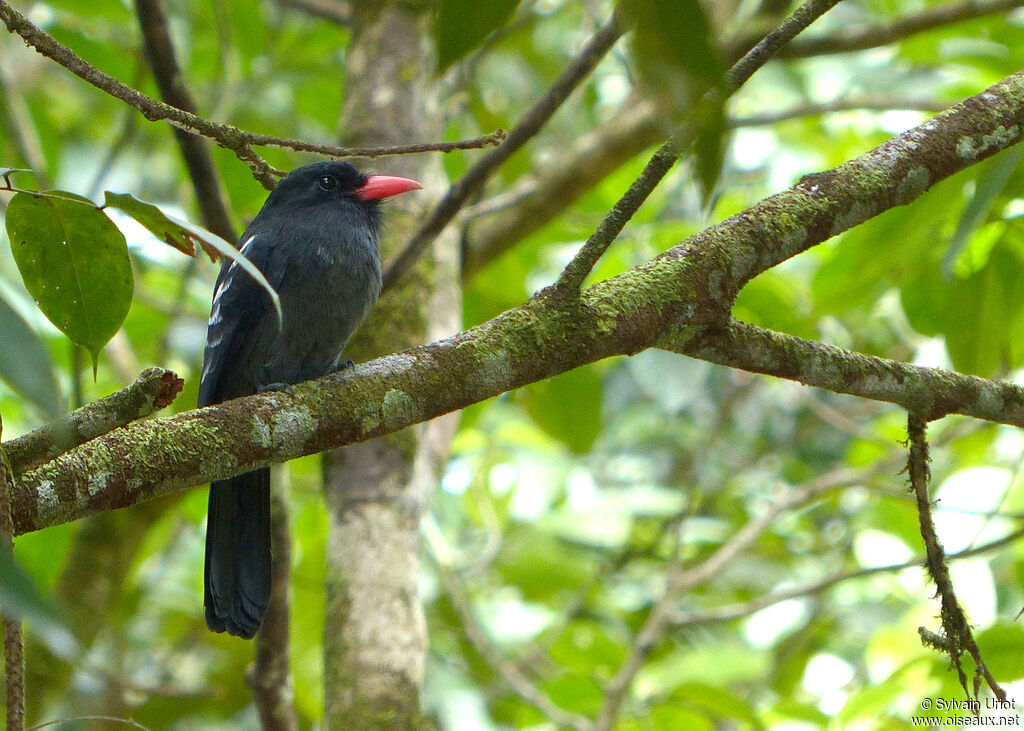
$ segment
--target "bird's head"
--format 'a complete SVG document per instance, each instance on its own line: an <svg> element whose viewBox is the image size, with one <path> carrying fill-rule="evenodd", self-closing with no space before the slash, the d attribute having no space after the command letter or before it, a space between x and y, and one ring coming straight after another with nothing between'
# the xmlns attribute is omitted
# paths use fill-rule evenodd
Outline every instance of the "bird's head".
<svg viewBox="0 0 1024 731"><path fill-rule="evenodd" d="M364 175L351 164L344 161L324 161L310 164L296 169L283 179L268 199L268 207L286 206L295 209L325 205L356 205L370 209L375 208L378 201L404 192L423 188L417 181L401 177L382 175Z"/></svg>

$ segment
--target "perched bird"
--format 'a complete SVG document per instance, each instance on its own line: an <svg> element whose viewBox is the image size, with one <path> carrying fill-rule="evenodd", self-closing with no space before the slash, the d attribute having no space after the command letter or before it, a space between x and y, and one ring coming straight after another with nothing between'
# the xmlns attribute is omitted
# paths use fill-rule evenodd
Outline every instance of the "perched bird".
<svg viewBox="0 0 1024 731"><path fill-rule="evenodd" d="M318 377L338 368L344 345L380 295L381 265L377 242L381 224L380 199L422 187L415 181L399 177L363 174L346 161L316 162L293 171L279 183L240 240L239 249L264 275L279 296L284 322L280 323L268 293L233 260L224 260L216 283L208 329L198 403L204 406ZM268 607L271 585L269 468L262 468L210 485L205 565L205 616L209 629L251 639L259 628Z"/></svg>

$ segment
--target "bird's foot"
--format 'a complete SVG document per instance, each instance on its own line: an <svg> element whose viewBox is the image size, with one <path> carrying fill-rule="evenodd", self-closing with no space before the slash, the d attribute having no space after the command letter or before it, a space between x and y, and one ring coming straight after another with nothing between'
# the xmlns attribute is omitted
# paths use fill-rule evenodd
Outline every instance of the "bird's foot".
<svg viewBox="0 0 1024 731"><path fill-rule="evenodd" d="M293 384L282 382L273 382L273 383L262 385L257 388L257 393L274 392L282 392L286 393L290 396L294 396L295 392L295 389Z"/></svg>
<svg viewBox="0 0 1024 731"><path fill-rule="evenodd" d="M332 368L330 372L335 373L345 370L354 366L354 361L350 359L339 363Z"/></svg>

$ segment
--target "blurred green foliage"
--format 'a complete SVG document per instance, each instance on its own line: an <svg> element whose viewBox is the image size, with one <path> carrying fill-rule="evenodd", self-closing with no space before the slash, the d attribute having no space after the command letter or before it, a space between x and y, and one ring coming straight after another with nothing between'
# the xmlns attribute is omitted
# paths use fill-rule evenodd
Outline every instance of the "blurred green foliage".
<svg viewBox="0 0 1024 731"><path fill-rule="evenodd" d="M933 590L916 561L922 552L914 508L901 475L905 416L895 409L650 351L565 374L466 410L428 520L422 588L432 637L423 707L444 729L555 727L518 695L469 638L464 606L453 599L450 581L457 581L479 626L503 657L563 710L595 717L672 575L699 569L769 515L761 531L669 603L666 628L639 669L618 712L618 729L905 728L924 697L963 698L947 660L919 644L917 627L938 628ZM923 196L758 277L741 292L734 313L743 320L875 354L994 377L1019 377L1024 319L1024 169L1013 149L940 184ZM200 595L206 492L194 489L179 497L17 539L19 564L58 605L84 651L70 663L37 644L29 646L29 723L93 714L132 718L152 729L253 729L257 720L244 679L253 646L205 631ZM839 98L890 98L892 109L801 116L733 131L709 211L703 203L709 175L687 160L672 171L600 263L594 277L611 277L813 171L839 164L928 116L900 109L902 100L958 101L1024 66L1024 19L1019 12L944 26L871 51L772 64L759 72L725 108L730 116L756 115ZM7 439L38 425L64 401L89 402L126 384L150 364L175 369L187 382L171 412L193 409L215 265L183 256L130 222L116 219L127 239L135 292L124 323L100 356L95 381L69 343L33 304L39 298L4 246L0 247L0 406ZM340 112L349 30L272 0L168 4L185 78L207 117L282 136L331 141ZM59 186L98 201L103 190L131 193L182 219L199 220L186 172L168 127L150 123L4 36L0 41L0 164L36 170L40 189ZM461 2L438 5L472 32L431 38L448 69L436 86L451 140L511 127L612 9L611 3L507 2L495 16L470 16ZM985 544L1017 529L1024 511L1020 472L1024 441L1018 431L948 417L932 426L936 511L950 551ZM494 316L550 282L643 166L651 151L640 150L590 191L466 283L463 317L467 327ZM296 703L303 729L321 717L325 525L316 457L289 463L294 543L292 647ZM1013 692L1024 675L1017 611L1024 605L1024 548L1015 541L953 565L953 577L993 673ZM537 138L499 171L487 195L507 192L636 103L634 46L623 42ZM44 0L29 7L33 20L106 71L156 96L129 5L114 0ZM808 33L881 23L938 3L847 0ZM266 194L232 153L217 149L215 157L240 231ZM700 45L726 37L713 16L688 29ZM741 3L725 25L730 32L757 25L753 7ZM445 170L454 180L480 153L468 150L445 157ZM288 170L309 157L268 148L269 163ZM815 488L804 501L775 515L772 507L797 490Z"/></svg>

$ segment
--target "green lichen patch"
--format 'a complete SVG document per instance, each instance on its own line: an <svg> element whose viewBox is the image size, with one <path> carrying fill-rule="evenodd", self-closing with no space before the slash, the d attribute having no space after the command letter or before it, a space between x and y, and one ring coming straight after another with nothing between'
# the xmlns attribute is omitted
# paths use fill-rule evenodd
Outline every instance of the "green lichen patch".
<svg viewBox="0 0 1024 731"><path fill-rule="evenodd" d="M383 423L390 427L405 425L417 421L419 412L414 399L403 391L396 389L389 389L385 395L381 407L381 412Z"/></svg>

